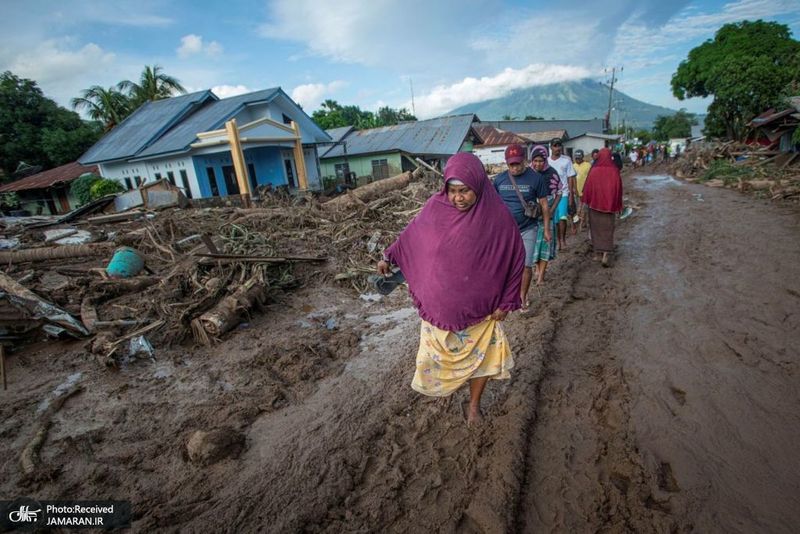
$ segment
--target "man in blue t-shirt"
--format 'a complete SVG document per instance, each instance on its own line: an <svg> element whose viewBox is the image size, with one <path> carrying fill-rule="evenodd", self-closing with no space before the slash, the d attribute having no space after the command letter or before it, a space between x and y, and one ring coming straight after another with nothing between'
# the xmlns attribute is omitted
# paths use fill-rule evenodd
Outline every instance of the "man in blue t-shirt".
<svg viewBox="0 0 800 534"><path fill-rule="evenodd" d="M526 164L526 150L522 145L512 144L505 149L505 159L509 169L495 177L494 187L510 211L520 230L525 250L525 267L522 280L521 293L524 312L528 307L527 297L533 274L534 255L538 226L543 218L544 236L550 241L550 213L548 208L547 199L549 192L548 185L541 175L533 172ZM541 207L542 218L538 220L533 219L525 215L523 204L520 199L520 194L526 202L538 202ZM514 182L519 190L519 195L516 190Z"/></svg>

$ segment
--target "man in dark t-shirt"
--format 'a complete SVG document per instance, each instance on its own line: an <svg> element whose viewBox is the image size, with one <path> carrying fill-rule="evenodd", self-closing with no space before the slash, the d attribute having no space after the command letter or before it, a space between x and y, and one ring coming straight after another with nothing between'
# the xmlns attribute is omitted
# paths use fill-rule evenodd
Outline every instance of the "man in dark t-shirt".
<svg viewBox="0 0 800 534"><path fill-rule="evenodd" d="M527 310L528 304L527 296L532 277L533 257L539 222L525 215L524 207L519 197L521 195L526 202L537 202L541 205L544 222L544 227L549 230L549 211L547 201L547 197L549 193L548 185L541 175L533 172L526 164L526 150L522 145L513 144L506 147L505 156L508 170L496 176L494 183L495 188L514 218L520 230L525 250L525 269L523 273L521 292L523 310ZM519 195L514 186L514 181L519 191Z"/></svg>

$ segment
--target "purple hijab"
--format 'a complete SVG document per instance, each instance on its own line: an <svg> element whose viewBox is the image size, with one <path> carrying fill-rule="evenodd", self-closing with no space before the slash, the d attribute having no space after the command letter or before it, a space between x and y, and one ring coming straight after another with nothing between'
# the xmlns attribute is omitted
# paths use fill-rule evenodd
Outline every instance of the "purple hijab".
<svg viewBox="0 0 800 534"><path fill-rule="evenodd" d="M441 191L430 198L417 216L400 234L397 239L385 252L386 258L400 267L407 280L412 298L422 318L440 329L451 331L458 331L483 321L496 310L512 311L521 307L520 291L524 262L524 247L515 221L488 179L482 163L472 153L459 153L450 158L445 169L445 185ZM457 178L477 194L477 201L468 212L461 212L452 205L447 196L447 181Z"/></svg>

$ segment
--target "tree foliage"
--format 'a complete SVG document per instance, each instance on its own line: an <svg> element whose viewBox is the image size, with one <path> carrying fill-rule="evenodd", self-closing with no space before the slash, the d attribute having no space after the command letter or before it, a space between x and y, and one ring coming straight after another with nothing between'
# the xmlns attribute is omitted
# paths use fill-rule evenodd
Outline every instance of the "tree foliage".
<svg viewBox="0 0 800 534"><path fill-rule="evenodd" d="M158 64L151 66L146 66L142 72L138 83L127 80L122 81L117 84L118 90L126 94L130 103L130 107L134 110L147 101L153 101L165 98L169 98L175 94L185 94L186 90L176 78L166 74Z"/></svg>
<svg viewBox="0 0 800 534"><path fill-rule="evenodd" d="M95 200L107 195L112 194L120 193L125 191L125 188L118 182L115 180L102 178L93 182L89 188L91 200Z"/></svg>
<svg viewBox="0 0 800 534"><path fill-rule="evenodd" d="M666 141L672 138L683 138L691 136L691 127L697 124L697 120L694 114L689 113L683 109L673 115L663 116L658 116L654 122L653 131L653 139L660 141Z"/></svg>
<svg viewBox="0 0 800 534"><path fill-rule="evenodd" d="M786 90L791 82L800 80L800 43L792 38L790 30L786 25L758 20L727 24L718 30L714 38L691 50L687 59L681 62L671 81L673 94L679 99L713 96L706 121L706 135L740 139L745 135L747 123L756 115L773 106L779 106Z"/></svg>
<svg viewBox="0 0 800 534"><path fill-rule="evenodd" d="M333 100L328 99L323 102L318 110L313 112L312 119L323 129L328 129L346 126L354 126L358 129L366 129L397 124L401 122L418 120L405 108L396 109L386 106L380 108L374 113L369 111L361 110L359 106L351 105L343 106Z"/></svg>
<svg viewBox="0 0 800 534"><path fill-rule="evenodd" d="M99 176L91 174L87 174L72 181L70 185L70 194L76 198L81 206L92 200L91 189L93 184L102 180Z"/></svg>
<svg viewBox="0 0 800 534"><path fill-rule="evenodd" d="M33 166L39 165L46 169L72 162L97 141L101 133L97 125L83 121L77 113L63 108L45 96L35 81L18 77L8 70L0 76L0 167L8 177L12 175L22 161Z"/></svg>

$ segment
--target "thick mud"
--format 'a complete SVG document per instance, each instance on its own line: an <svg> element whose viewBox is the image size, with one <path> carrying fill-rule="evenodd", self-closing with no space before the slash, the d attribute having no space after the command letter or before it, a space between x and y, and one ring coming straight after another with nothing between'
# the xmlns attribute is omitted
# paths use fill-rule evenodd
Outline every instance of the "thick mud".
<svg viewBox="0 0 800 534"><path fill-rule="evenodd" d="M425 399L409 389L420 324L404 290L385 298L359 298L343 287L308 287L271 306L215 347L166 351L113 372L99 366L80 343L39 344L8 358L9 388L0 407L0 493L3 498L131 499L134 511L134 531L339 532L792 532L800 522L800 411L800 354L800 218L796 210L761 203L733 192L682 184L666 177L626 178L627 193L640 208L619 227L617 263L608 270L591 261L585 233L569 240L569 248L554 263L529 315L513 314L506 323L517 365L510 381L490 382L483 401L486 423L468 430L458 409L464 390L449 400ZM57 394L75 384L83 387L54 417L34 474L22 475L18 456L36 432L37 417Z"/></svg>

